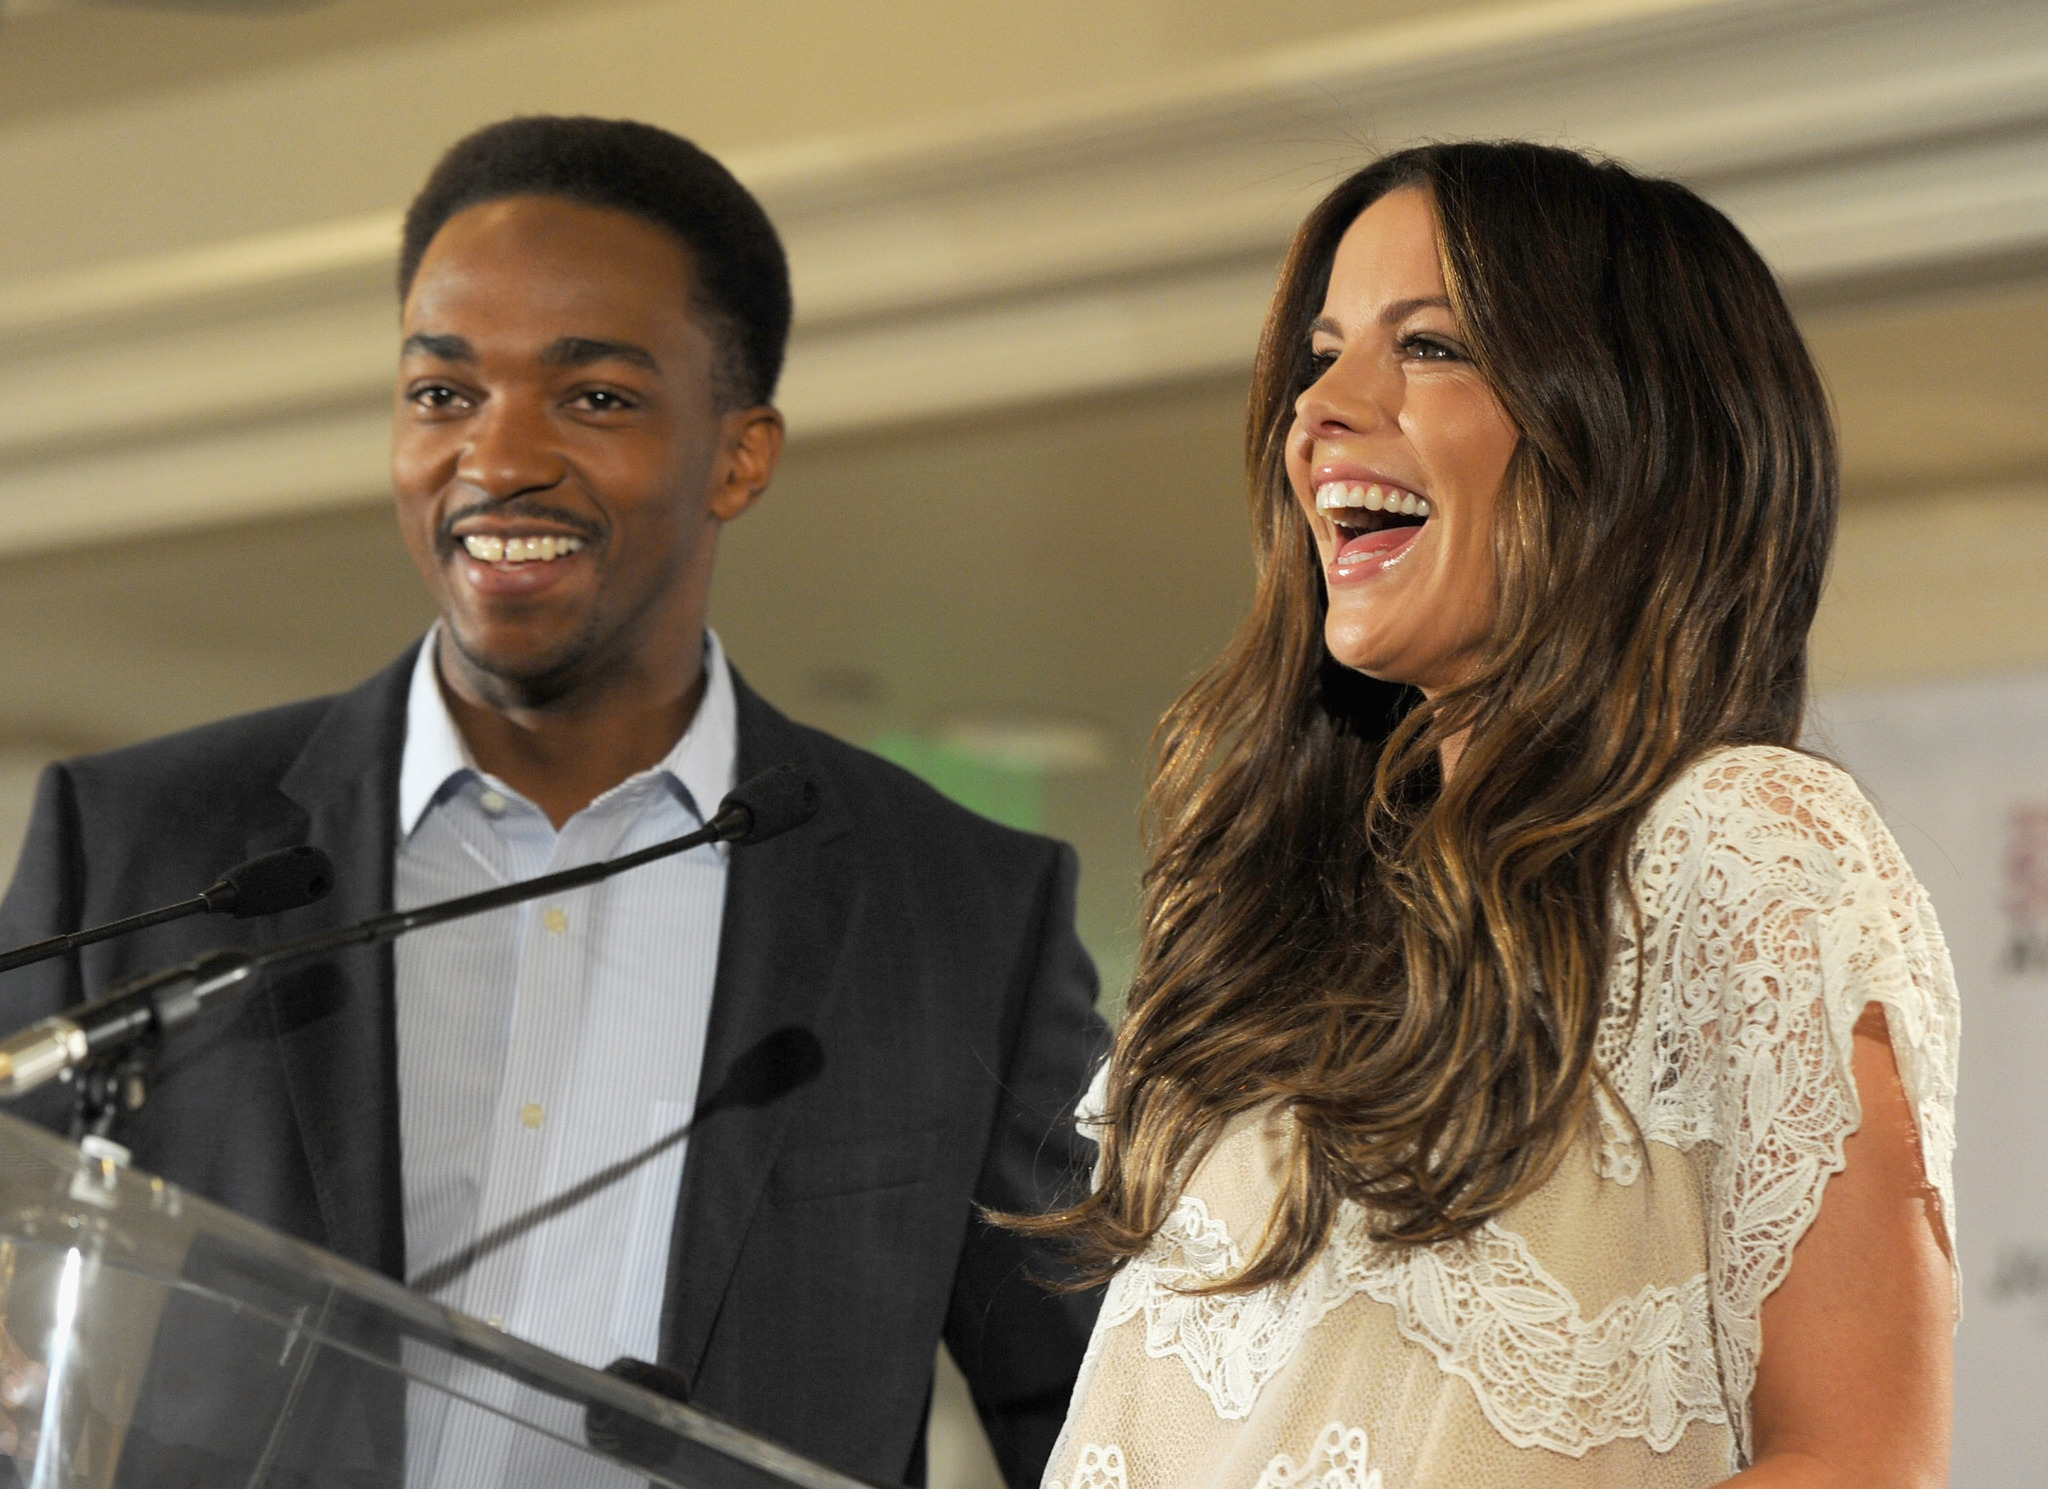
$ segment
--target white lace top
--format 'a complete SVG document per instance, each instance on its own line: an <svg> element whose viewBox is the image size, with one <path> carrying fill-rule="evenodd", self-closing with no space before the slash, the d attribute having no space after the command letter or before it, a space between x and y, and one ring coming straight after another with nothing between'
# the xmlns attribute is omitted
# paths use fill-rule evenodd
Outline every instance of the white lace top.
<svg viewBox="0 0 2048 1489"><path fill-rule="evenodd" d="M1231 1124L1196 1170L1163 1231L1112 1281L1046 1481L1054 1489L1560 1489L1609 1484L1667 1489L1716 1483L1746 1464L1761 1303L1781 1279L1861 1116L1850 1067L1853 1028L1867 1003L1882 1004L1931 1186L1952 1226L1951 1161L1959 1009L1945 946L1924 893L1868 802L1839 768L1783 748L1745 747L1712 754L1673 783L1640 831L1626 887L1642 917L1640 942L1623 912L1598 1052L1626 1113L1602 1096L1584 1139L1539 1191L1463 1241L1401 1251L1374 1246L1352 1208L1314 1264L1291 1282L1245 1294L1190 1296L1185 1288L1229 1277L1256 1247L1276 1195L1290 1140L1284 1116L1256 1112ZM1641 967L1641 1016L1626 1016Z"/></svg>

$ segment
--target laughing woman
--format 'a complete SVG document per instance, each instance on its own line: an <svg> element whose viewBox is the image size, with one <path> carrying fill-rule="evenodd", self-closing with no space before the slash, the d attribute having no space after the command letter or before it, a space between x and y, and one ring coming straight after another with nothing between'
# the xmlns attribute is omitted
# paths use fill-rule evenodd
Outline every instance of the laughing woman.
<svg viewBox="0 0 2048 1489"><path fill-rule="evenodd" d="M1946 1481L1953 1311L1950 1177L1958 1008L1940 930L1895 843L1845 772L1799 750L1808 636L1832 541L1838 476L1825 394L1767 268L1727 220L1684 188L1553 148L1439 145L1390 156L1338 186L1299 232L1261 344L1248 429L1260 574L1254 610L1229 653L1168 715L1153 793L1145 937L1128 1016L1096 1100L1103 1157L1091 1199L1034 1227L1067 1238L1110 1289L1049 1480L1068 1489L1542 1489L1546 1486L1906 1486Z"/></svg>

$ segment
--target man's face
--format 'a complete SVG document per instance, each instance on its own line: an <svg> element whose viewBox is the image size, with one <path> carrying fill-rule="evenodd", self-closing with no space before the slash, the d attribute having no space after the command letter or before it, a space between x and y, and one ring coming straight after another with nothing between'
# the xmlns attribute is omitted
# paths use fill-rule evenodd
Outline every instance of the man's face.
<svg viewBox="0 0 2048 1489"><path fill-rule="evenodd" d="M454 654L442 652L450 682L488 702L538 704L653 667L694 666L719 523L741 512L767 483L781 439L773 410L717 412L713 394L713 341L690 304L692 265L682 244L661 228L632 215L534 195L484 203L452 216L429 243L403 308L404 343L394 424L393 478L403 538L438 603Z"/></svg>

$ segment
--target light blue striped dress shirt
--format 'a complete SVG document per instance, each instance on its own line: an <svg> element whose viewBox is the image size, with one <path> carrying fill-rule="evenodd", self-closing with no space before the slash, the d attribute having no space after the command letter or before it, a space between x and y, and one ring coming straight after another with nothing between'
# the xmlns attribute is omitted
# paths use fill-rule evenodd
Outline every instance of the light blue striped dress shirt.
<svg viewBox="0 0 2048 1489"><path fill-rule="evenodd" d="M632 1164L686 1124L698 1093L727 881L725 849L705 847L634 870L608 882L417 933L396 942L397 1043L408 1281L437 1300L572 1359L599 1368L622 1354L652 1360L686 1142ZM612 788L556 830L536 805L476 767L440 693L431 632L413 672L400 781L394 904L402 909L632 852L699 827L733 784L737 739L732 679L717 638L706 633L707 688L694 720L661 764ZM409 1411L409 1483L418 1486L594 1482L491 1410L447 1409L445 1395L415 1391ZM569 1205L549 1204L620 1163L632 1171ZM447 1386L493 1399L497 1391L450 1380ZM580 1422L563 1421L559 1430L580 1437Z"/></svg>

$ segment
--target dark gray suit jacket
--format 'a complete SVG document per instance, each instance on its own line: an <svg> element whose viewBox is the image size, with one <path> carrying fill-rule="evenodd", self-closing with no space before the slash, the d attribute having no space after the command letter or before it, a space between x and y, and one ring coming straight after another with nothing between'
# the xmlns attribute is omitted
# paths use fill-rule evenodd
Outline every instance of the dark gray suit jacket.
<svg viewBox="0 0 2048 1489"><path fill-rule="evenodd" d="M873 1480L918 1480L934 1349L942 1336L963 1368L1010 1483L1035 1484L1065 1409L1096 1299L1045 1293L1030 1278L1057 1270L1053 1260L979 1218L975 1207L1028 1212L1070 1195L1093 1152L1065 1119L1105 1044L1092 968L1072 929L1076 863L1069 848L983 821L884 761L788 720L739 683L739 777L785 761L810 770L823 790L817 817L777 840L734 850L702 1085L707 1093L767 1033L792 1024L815 1031L826 1057L820 1077L776 1102L712 1113L689 1143L662 1319L662 1360L690 1377L693 1401L828 1463ZM0 1028L13 1028L212 945L256 944L389 910L410 653L360 689L53 766L43 778L20 866L0 912L0 947L38 939L191 896L236 862L278 847L310 841L332 854L340 882L324 903L264 921L185 920L0 977ZM254 994L173 1034L146 1109L123 1131L140 1167L395 1278L405 1275L392 958L388 944L274 976ZM68 1095L47 1087L28 1114L62 1128Z"/></svg>

